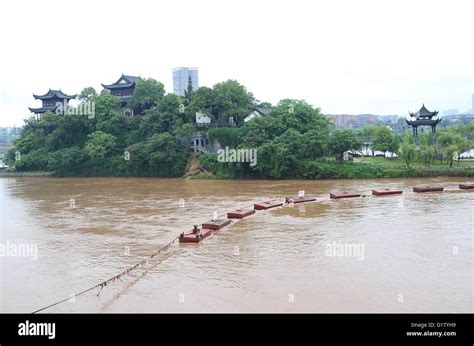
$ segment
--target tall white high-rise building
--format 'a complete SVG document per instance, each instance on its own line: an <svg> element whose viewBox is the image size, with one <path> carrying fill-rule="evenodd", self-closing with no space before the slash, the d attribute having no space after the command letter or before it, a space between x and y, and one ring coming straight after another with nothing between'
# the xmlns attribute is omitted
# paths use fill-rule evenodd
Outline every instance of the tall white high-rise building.
<svg viewBox="0 0 474 346"><path fill-rule="evenodd" d="M185 96L185 89L187 91L189 78L191 78L191 82L193 91L197 90L199 86L198 79L198 69L194 67L179 67L173 69L173 91L176 95Z"/></svg>

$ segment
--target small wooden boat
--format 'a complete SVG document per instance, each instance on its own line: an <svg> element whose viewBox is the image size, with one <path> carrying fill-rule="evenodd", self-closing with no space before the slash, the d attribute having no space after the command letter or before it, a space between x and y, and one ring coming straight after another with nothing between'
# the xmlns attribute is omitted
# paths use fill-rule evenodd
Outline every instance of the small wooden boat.
<svg viewBox="0 0 474 346"><path fill-rule="evenodd" d="M179 243L198 243L204 239L208 237L213 233L213 229L208 229L202 228L200 229L194 229L190 231L185 233L185 232L181 233L180 237L179 238Z"/></svg>
<svg viewBox="0 0 474 346"><path fill-rule="evenodd" d="M444 190L444 187L430 186L416 186L414 187L413 188L413 192L421 193L426 192L439 192Z"/></svg>
<svg viewBox="0 0 474 346"><path fill-rule="evenodd" d="M374 195L381 196L387 195L402 194L403 192L402 190L392 189L381 189L377 190L372 190L372 194Z"/></svg>
<svg viewBox="0 0 474 346"><path fill-rule="evenodd" d="M257 210L264 210L280 206L284 205L283 204L283 202L275 201L267 201L255 204L254 205L254 209Z"/></svg>
<svg viewBox="0 0 474 346"><path fill-rule="evenodd" d="M227 219L219 219L215 220L210 220L202 224L202 228L207 229L215 230L219 230L224 227L230 224L231 222L231 220Z"/></svg>
<svg viewBox="0 0 474 346"><path fill-rule="evenodd" d="M286 203L290 203L292 202L296 204L297 203L301 203L305 202L316 201L316 199L315 197L307 196L299 197L301 196L297 196L293 197L286 197L285 201Z"/></svg>
<svg viewBox="0 0 474 346"><path fill-rule="evenodd" d="M467 190L474 189L474 182L473 184L469 184L469 183L467 184L459 184L459 188L465 190Z"/></svg>
<svg viewBox="0 0 474 346"><path fill-rule="evenodd" d="M255 213L255 209L237 209L237 210L227 213L227 218L232 219L241 219L251 215Z"/></svg>
<svg viewBox="0 0 474 346"><path fill-rule="evenodd" d="M349 198L356 197L360 197L362 193L342 191L344 192L331 192L330 194L330 198L332 199Z"/></svg>

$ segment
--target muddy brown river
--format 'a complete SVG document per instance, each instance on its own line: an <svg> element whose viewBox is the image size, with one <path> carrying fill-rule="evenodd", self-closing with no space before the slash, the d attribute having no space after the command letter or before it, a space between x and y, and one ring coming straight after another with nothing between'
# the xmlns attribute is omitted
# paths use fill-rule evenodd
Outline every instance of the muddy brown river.
<svg viewBox="0 0 474 346"><path fill-rule="evenodd" d="M100 291L94 290L44 311L48 312L473 312L473 257L474 193L456 189L458 184L469 180L461 178L374 180L282 181L150 179L129 178L0 178L0 312L30 312L77 293L118 273L146 257L193 225L211 219L215 210L220 214L273 197L282 199L301 190L319 199L315 202L263 211L224 228L199 244L174 244L147 264ZM342 200L329 200L328 193L335 190L353 190L366 193L367 197ZM419 184L442 184L447 191L440 193L414 194L410 187ZM372 188L403 188L404 195L377 197L369 195Z"/></svg>

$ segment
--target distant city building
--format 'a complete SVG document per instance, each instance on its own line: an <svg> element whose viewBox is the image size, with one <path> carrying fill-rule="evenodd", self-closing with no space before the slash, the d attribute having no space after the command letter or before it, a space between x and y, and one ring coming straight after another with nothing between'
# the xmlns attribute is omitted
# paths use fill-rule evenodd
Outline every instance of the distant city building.
<svg viewBox="0 0 474 346"><path fill-rule="evenodd" d="M107 85L102 83L103 88L110 90L111 94L119 98L121 103L122 111L122 115L134 115L133 109L129 107L129 102L133 95L136 86L136 82L142 78L138 76L134 76L126 75L122 74L121 76L115 83Z"/></svg>
<svg viewBox="0 0 474 346"><path fill-rule="evenodd" d="M15 140L20 137L21 132L21 128L13 127L0 127L0 170L8 169L4 163L4 159L8 151L12 147Z"/></svg>
<svg viewBox="0 0 474 346"><path fill-rule="evenodd" d="M21 128L19 127L0 127L0 147L5 146L12 145L15 140L20 137L21 132Z"/></svg>
<svg viewBox="0 0 474 346"><path fill-rule="evenodd" d="M0 128L0 145L3 144L7 144L8 142L8 128L4 127Z"/></svg>
<svg viewBox="0 0 474 346"><path fill-rule="evenodd" d="M377 120L382 123L384 124L391 125L396 124L399 118L399 116L397 115L377 115Z"/></svg>
<svg viewBox="0 0 474 346"><path fill-rule="evenodd" d="M198 77L198 69L193 67L179 67L173 69L173 92L177 95L184 96L185 92L188 88L189 78L191 78L192 89L193 91L197 90L199 86Z"/></svg>
<svg viewBox="0 0 474 346"><path fill-rule="evenodd" d="M67 105L70 100L76 98L77 94L72 95L68 95L64 93L60 90L54 90L50 89L47 93L43 95L37 95L33 94L33 97L42 101L42 107L38 108L33 108L29 107L29 110L36 115L39 120L43 114L48 111L54 112L59 107L63 105Z"/></svg>
<svg viewBox="0 0 474 346"><path fill-rule="evenodd" d="M471 105L472 109L471 107L471 112L469 113L474 114L474 94L472 94L472 101Z"/></svg>
<svg viewBox="0 0 474 346"><path fill-rule="evenodd" d="M366 125L372 124L376 124L378 119L378 116L371 114L363 114L356 116L358 117L359 127L362 127Z"/></svg>
<svg viewBox="0 0 474 346"><path fill-rule="evenodd" d="M370 114L353 115L345 114L327 114L323 116L338 127L351 128L359 128L363 127L367 125L376 125L378 118L376 115Z"/></svg>
<svg viewBox="0 0 474 346"><path fill-rule="evenodd" d="M455 124L464 124L466 125L473 121L474 121L474 114L460 114L458 115L454 115L447 117L443 119L443 126L447 127L448 126Z"/></svg>
<svg viewBox="0 0 474 346"><path fill-rule="evenodd" d="M443 115L446 116L459 115L459 110L457 109L449 109L444 111L443 110Z"/></svg>

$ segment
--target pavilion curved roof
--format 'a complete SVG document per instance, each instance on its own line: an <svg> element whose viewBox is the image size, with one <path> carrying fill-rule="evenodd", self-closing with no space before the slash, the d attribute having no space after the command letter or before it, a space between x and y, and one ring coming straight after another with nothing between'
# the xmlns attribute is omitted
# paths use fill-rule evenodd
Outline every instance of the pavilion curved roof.
<svg viewBox="0 0 474 346"><path fill-rule="evenodd" d="M68 99L66 100L75 99L77 95L77 94L72 95L68 95L64 93L60 90L55 90L49 89L47 93L43 95L39 95L33 94L33 96L35 99L46 100L55 98L62 99Z"/></svg>
<svg viewBox="0 0 474 346"><path fill-rule="evenodd" d="M122 74L121 76L115 83L111 84L100 84L106 89L110 89L125 88L134 86L136 82L137 81L141 79L141 77L137 76L126 75Z"/></svg>
<svg viewBox="0 0 474 346"><path fill-rule="evenodd" d="M52 106L48 107L44 107L36 108L28 107L31 112L33 113L37 113L39 114L44 113L48 111L54 112L55 111L57 107L55 106Z"/></svg>
<svg viewBox="0 0 474 346"><path fill-rule="evenodd" d="M428 118L430 119L438 114L438 111L430 111L426 108L424 104L423 104L419 111L414 113L410 112L409 111L410 116L416 118L416 119L425 118L425 119Z"/></svg>
<svg viewBox="0 0 474 346"><path fill-rule="evenodd" d="M434 119L424 118L419 118L421 119L414 120L410 120L406 119L406 123L409 125L416 126L421 126L425 125L429 126L436 125L443 119L439 118Z"/></svg>

